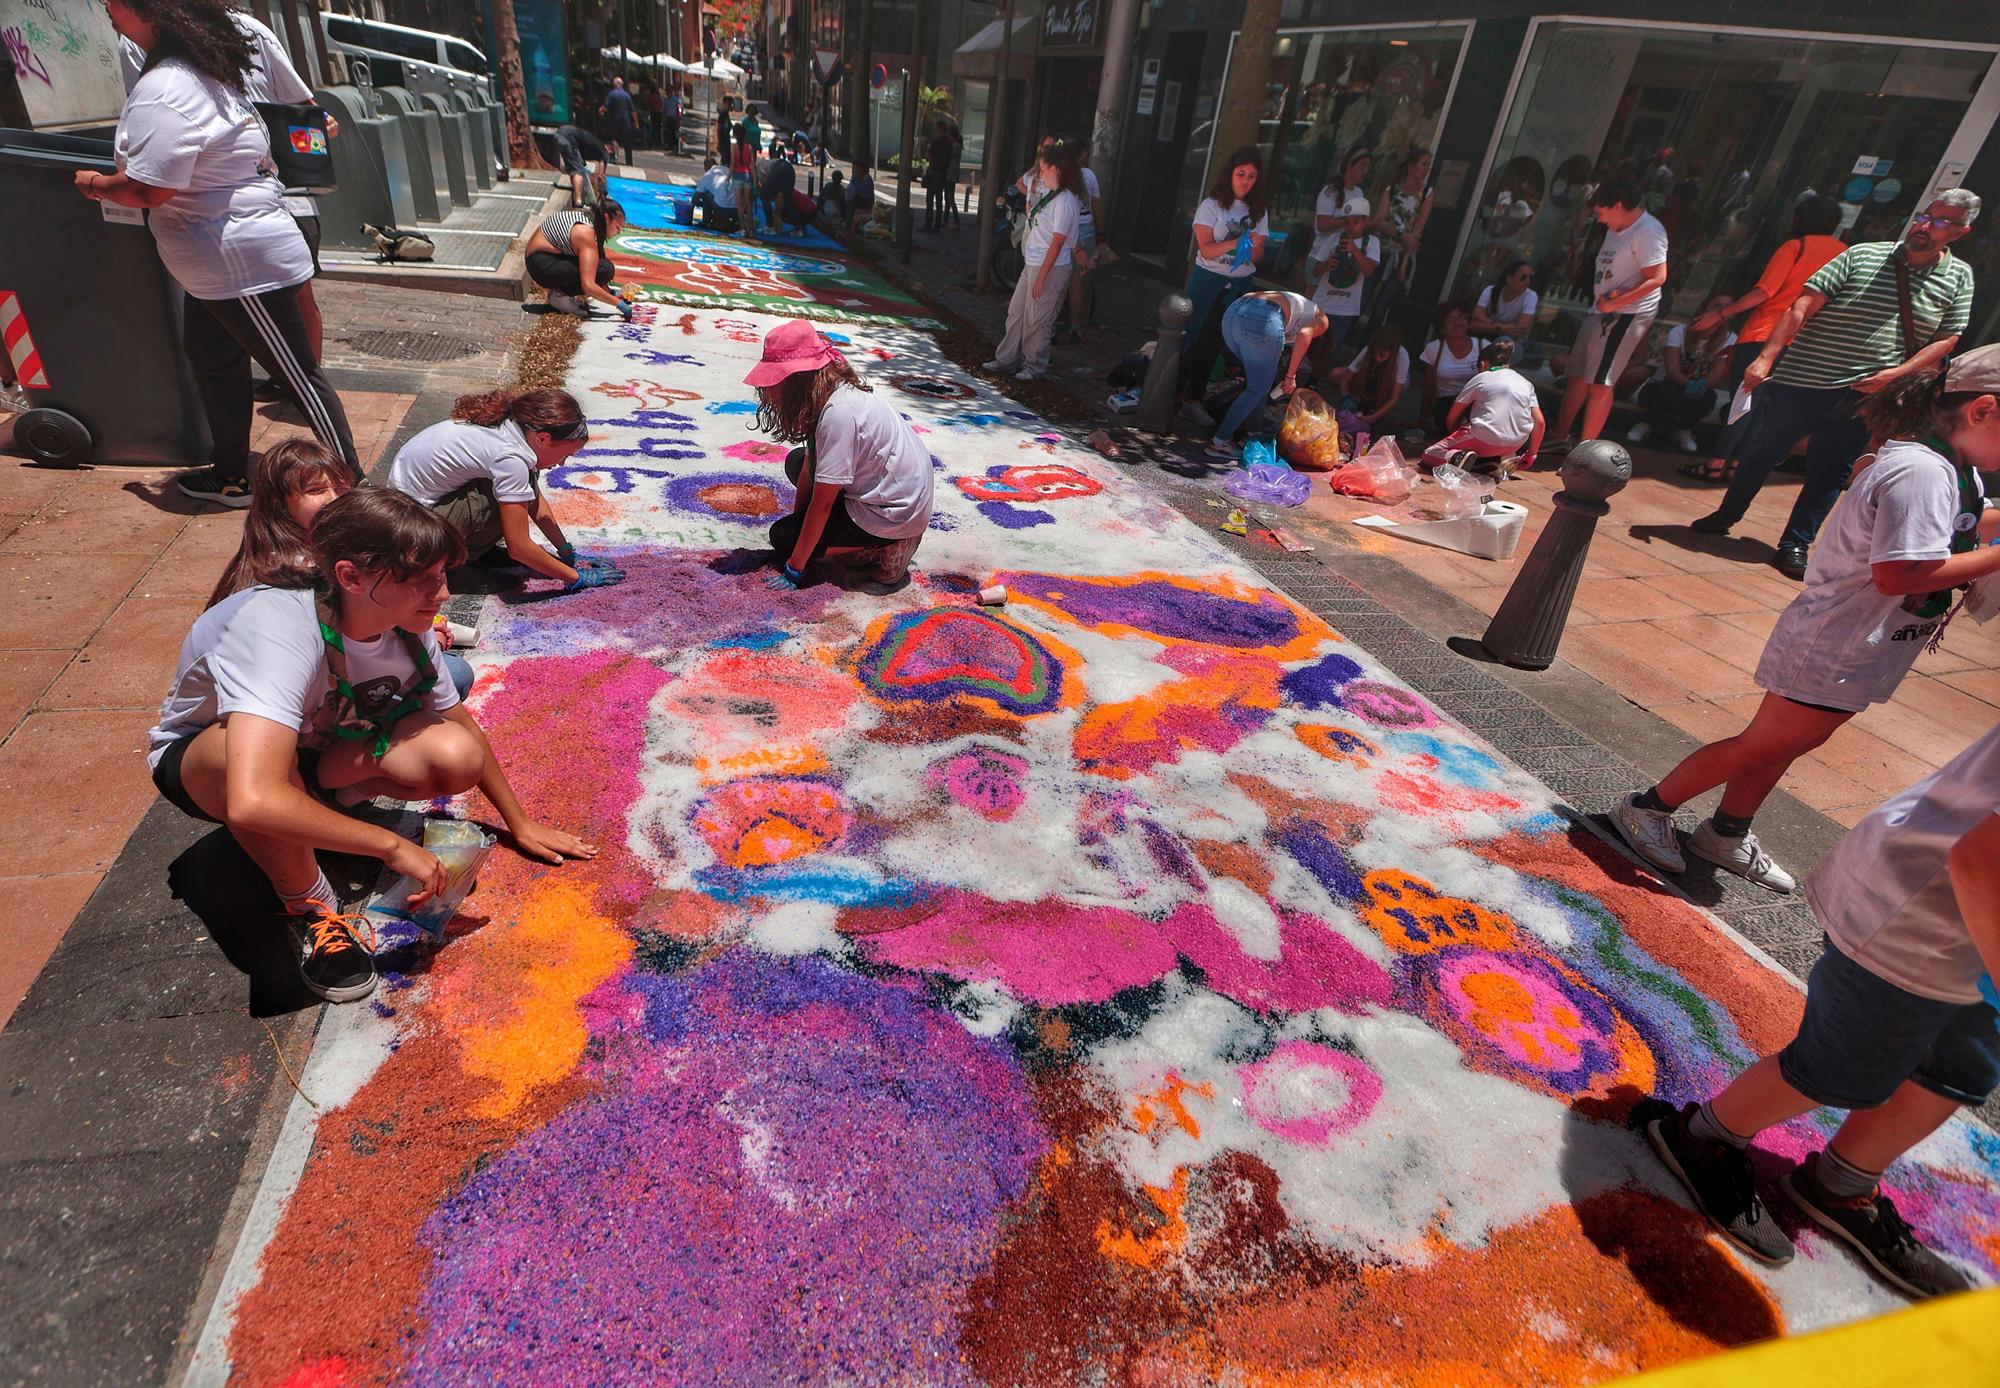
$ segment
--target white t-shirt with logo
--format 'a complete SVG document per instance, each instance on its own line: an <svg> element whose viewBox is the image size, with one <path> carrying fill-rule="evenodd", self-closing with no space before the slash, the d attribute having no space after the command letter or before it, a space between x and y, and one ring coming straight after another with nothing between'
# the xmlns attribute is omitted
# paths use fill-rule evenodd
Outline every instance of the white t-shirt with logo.
<svg viewBox="0 0 2000 1388"><path fill-rule="evenodd" d="M886 540L908 539L924 533L933 507L933 471L930 453L900 414L878 394L843 386L830 397L815 429L814 481L843 487L842 499L852 520L870 534Z"/></svg>
<svg viewBox="0 0 2000 1388"><path fill-rule="evenodd" d="M1454 399L1469 402L1462 423L1480 443L1511 449L1524 445L1532 434L1534 412L1540 404L1534 387L1526 377L1510 368L1497 368L1479 372L1466 382Z"/></svg>
<svg viewBox="0 0 2000 1388"><path fill-rule="evenodd" d="M1956 530L1978 525L1978 513L1962 511L1958 467L1923 444L1892 439L1850 485L1812 551L1803 591L1778 618L1753 678L1762 689L1793 701L1858 712L1872 703L1887 702L1943 618L1922 618L1905 608L1905 597L1882 594L1873 583L1872 564L1945 559ZM1976 473L1972 474L1975 494L1984 497Z"/></svg>
<svg viewBox="0 0 2000 1388"><path fill-rule="evenodd" d="M1438 399L1455 398L1466 382L1479 372L1479 354L1485 345L1484 339L1469 338L1464 356L1453 356L1442 338L1434 338L1422 349L1419 359L1426 365L1437 365L1437 395Z"/></svg>
<svg viewBox="0 0 2000 1388"><path fill-rule="evenodd" d="M1058 234L1066 238L1056 254L1056 265L1070 265L1079 229L1079 200L1071 192L1037 187L1030 195L1027 213L1028 229L1021 246L1025 265L1038 267L1048 259L1050 245Z"/></svg>
<svg viewBox="0 0 2000 1388"><path fill-rule="evenodd" d="M1948 871L1948 854L1961 837L2000 810L2000 727L1995 727L1931 776L1896 794L1854 827L1805 883L1805 892L1817 918L1840 952L1898 988L1934 1000L1962 1004L1980 1001L1977 982L1986 969L1970 934Z"/></svg>
<svg viewBox="0 0 2000 1388"><path fill-rule="evenodd" d="M174 680L163 704L159 722L149 733L149 764L156 765L167 747L237 713L251 714L298 730L302 748L322 749L331 743L335 701L312 591L259 586L243 589L200 615L183 642ZM418 674L400 635L393 630L368 640L345 638L347 675L362 713L380 714L414 690ZM437 679L423 699L423 708L440 713L460 702L432 630L420 633Z"/></svg>
<svg viewBox="0 0 2000 1388"><path fill-rule="evenodd" d="M1343 215L1343 209L1349 199L1364 196L1360 188L1346 189L1335 187L1323 186L1316 197L1315 208L1315 217L1339 217Z"/></svg>
<svg viewBox="0 0 2000 1388"><path fill-rule="evenodd" d="M149 223L163 263L190 296L208 301L240 298L297 285L312 277L311 255L273 175L265 125L242 94L204 75L180 58L165 58L140 75L122 109L113 149L118 169L141 183L177 191L150 214Z"/></svg>
<svg viewBox="0 0 2000 1388"><path fill-rule="evenodd" d="M409 440L397 454L386 477L388 486L432 506L471 481L488 480L498 503L532 504L536 497L534 482L534 452L517 423L510 419L492 427L446 419L423 430Z"/></svg>
<svg viewBox="0 0 2000 1388"><path fill-rule="evenodd" d="M1395 380L1398 385L1407 386L1410 373L1410 361L1408 351L1399 345L1396 349L1396 369ZM1364 381L1371 369L1370 356L1373 348L1365 347L1354 357L1348 368L1357 374Z"/></svg>
<svg viewBox="0 0 2000 1388"><path fill-rule="evenodd" d="M1515 322L1525 315L1532 319L1539 309L1539 296L1532 287L1525 289L1518 298L1502 299L1497 310L1493 305L1495 287L1489 283L1481 292L1476 302L1476 307L1485 309L1496 323L1507 324ZM1525 337L1528 333L1516 334L1517 338ZM1529 332L1534 326L1531 320Z"/></svg>
<svg viewBox="0 0 2000 1388"><path fill-rule="evenodd" d="M1227 241L1246 230L1253 236L1268 236L1268 217L1260 217L1252 224L1247 204L1238 199L1225 208L1217 199L1207 198L1198 206L1193 224L1207 227L1217 241ZM1232 254L1226 254L1218 258L1197 254L1197 264L1210 272L1230 278L1245 278L1255 274L1254 258L1237 265Z"/></svg>
<svg viewBox="0 0 2000 1388"><path fill-rule="evenodd" d="M1339 316L1354 317L1360 314L1368 277L1357 272L1346 286L1337 286L1331 283L1335 256L1343 234L1337 231L1322 235L1315 240L1311 250L1311 261L1325 267L1315 281L1313 299L1330 317ZM1363 235L1355 240L1362 258L1379 265L1382 253L1380 239L1373 235Z"/></svg>
<svg viewBox="0 0 2000 1388"><path fill-rule="evenodd" d="M1596 272L1593 289L1594 300L1627 290L1638 284L1649 267L1664 263L1668 256L1668 238L1664 228L1650 213L1642 213L1621 232L1608 229L1596 259ZM1620 307L1616 312L1637 315L1656 314L1663 297L1659 288L1640 300Z"/></svg>

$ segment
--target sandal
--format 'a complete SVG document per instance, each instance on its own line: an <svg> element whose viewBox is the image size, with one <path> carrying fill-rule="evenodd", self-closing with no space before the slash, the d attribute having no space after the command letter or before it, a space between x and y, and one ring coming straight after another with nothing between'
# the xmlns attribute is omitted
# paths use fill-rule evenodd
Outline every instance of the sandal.
<svg viewBox="0 0 2000 1388"><path fill-rule="evenodd" d="M1719 471L1712 469L1712 460L1686 464L1677 469L1678 475L1702 482L1717 485L1726 485L1733 480L1737 465L1733 462L1725 463Z"/></svg>

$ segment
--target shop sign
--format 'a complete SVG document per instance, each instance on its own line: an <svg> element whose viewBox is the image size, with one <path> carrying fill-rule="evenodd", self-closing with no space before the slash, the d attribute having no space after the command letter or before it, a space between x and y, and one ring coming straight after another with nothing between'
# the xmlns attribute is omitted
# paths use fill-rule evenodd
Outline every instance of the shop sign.
<svg viewBox="0 0 2000 1388"><path fill-rule="evenodd" d="M1044 14L1043 43L1050 46L1087 47L1095 42L1098 16L1098 0L1052 0Z"/></svg>

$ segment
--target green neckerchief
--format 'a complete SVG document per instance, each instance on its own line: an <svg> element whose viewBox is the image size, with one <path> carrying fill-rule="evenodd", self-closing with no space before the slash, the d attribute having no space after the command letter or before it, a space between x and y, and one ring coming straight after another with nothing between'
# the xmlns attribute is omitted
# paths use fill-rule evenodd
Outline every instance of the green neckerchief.
<svg viewBox="0 0 2000 1388"><path fill-rule="evenodd" d="M437 683L437 676L422 638L399 627L393 628L402 641L419 677L416 684L401 700L378 716L363 714L347 673L344 642L336 623L336 617L323 593L315 598L316 615L327 652L327 666L336 697L334 735L347 740L373 739L373 755L379 759L387 751L394 722L422 707L423 698Z"/></svg>
<svg viewBox="0 0 2000 1388"><path fill-rule="evenodd" d="M1978 519L1983 509L1983 497L1973 469L1962 463L1955 463L1960 493L1960 505L1950 539L1950 553L1956 555L1971 552L1978 547ZM1904 601L1905 609L1921 619L1931 620L1943 617L1950 611L1955 589L1946 588L1920 595L1912 595ZM1952 457L1949 446L1933 433L1924 440L1925 445L1948 459ZM1966 515L1973 517L1973 525L1963 526L1956 523Z"/></svg>

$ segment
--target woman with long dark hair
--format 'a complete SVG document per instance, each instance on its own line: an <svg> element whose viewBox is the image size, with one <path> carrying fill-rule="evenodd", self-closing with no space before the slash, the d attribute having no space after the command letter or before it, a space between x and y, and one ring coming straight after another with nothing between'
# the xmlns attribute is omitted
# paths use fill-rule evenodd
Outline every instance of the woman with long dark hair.
<svg viewBox="0 0 2000 1388"><path fill-rule="evenodd" d="M339 398L321 372L298 296L313 274L312 254L272 172L269 137L245 90L254 61L250 37L221 0L106 0L114 29L148 56L120 114L115 147L118 172L78 171L75 184L85 197L150 211L149 224L163 263L186 292L183 339L213 439L210 465L183 475L177 485L188 496L241 509L250 503L248 468L253 399L250 363L253 358L298 401L314 434L336 451L358 479L361 467Z"/></svg>
<svg viewBox="0 0 2000 1388"><path fill-rule="evenodd" d="M1186 346L1179 381L1182 417L1212 429L1216 421L1203 407L1202 398L1222 347L1220 323L1229 306L1250 289L1269 234L1262 153L1256 146L1246 146L1233 152L1221 166L1194 215L1195 264L1185 290L1194 307L1183 336Z"/></svg>
<svg viewBox="0 0 2000 1388"><path fill-rule="evenodd" d="M1433 161L1432 151L1421 147L1408 149L1393 174L1374 200L1374 218L1368 229L1380 236L1384 247L1380 269L1370 288L1366 314L1372 323L1385 323L1408 289L1432 207L1431 173Z"/></svg>
<svg viewBox="0 0 2000 1388"><path fill-rule="evenodd" d="M610 240L624 230L626 215L619 203L606 197L586 210L560 210L546 216L528 241L526 267L532 280L547 291L548 307L558 312L588 318L587 297L606 303L628 321L632 315L631 304L613 290L616 268L608 253Z"/></svg>
<svg viewBox="0 0 2000 1388"><path fill-rule="evenodd" d="M1531 336L1539 309L1539 297L1532 286L1534 275L1532 261L1518 259L1508 263L1494 280L1483 288L1470 307L1470 327L1474 334L1487 337L1508 336L1521 345Z"/></svg>

